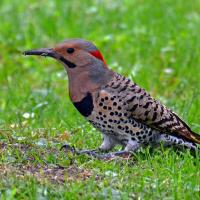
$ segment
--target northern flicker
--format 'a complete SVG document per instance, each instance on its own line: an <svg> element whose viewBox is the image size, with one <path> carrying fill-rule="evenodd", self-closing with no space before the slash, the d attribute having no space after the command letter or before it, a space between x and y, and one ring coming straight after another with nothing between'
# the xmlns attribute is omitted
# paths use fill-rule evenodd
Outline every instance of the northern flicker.
<svg viewBox="0 0 200 200"><path fill-rule="evenodd" d="M52 57L62 63L67 72L69 79L69 92L70 98L77 110L96 128L103 134L103 141L100 147L101 150L108 151L115 147L118 144L125 148L122 151L104 154L105 157L109 155L120 155L128 152L133 152L146 145L153 146L158 145L162 143L166 146L172 146L185 147L191 149L196 150L200 141L200 135L194 133L186 123L175 113L150 96L147 92L129 79L109 69L101 53L93 43L80 39L69 39L53 48L47 48L25 51L24 55L35 55ZM96 152L82 150L82 153L92 154L97 155Z"/></svg>

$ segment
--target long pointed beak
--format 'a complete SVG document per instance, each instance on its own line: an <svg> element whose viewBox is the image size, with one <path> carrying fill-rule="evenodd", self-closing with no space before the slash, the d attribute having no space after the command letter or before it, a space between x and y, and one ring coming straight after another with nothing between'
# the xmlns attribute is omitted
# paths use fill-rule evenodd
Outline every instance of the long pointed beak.
<svg viewBox="0 0 200 200"><path fill-rule="evenodd" d="M28 50L23 52L24 55L31 55L46 56L56 58L58 57L58 54L52 49L54 48L40 48L42 49Z"/></svg>
<svg viewBox="0 0 200 200"><path fill-rule="evenodd" d="M23 54L26 55L30 55L45 56L51 57L56 59L59 60L70 68L72 68L76 67L76 65L63 57L63 56L58 54L53 48L43 48L39 49L24 51Z"/></svg>

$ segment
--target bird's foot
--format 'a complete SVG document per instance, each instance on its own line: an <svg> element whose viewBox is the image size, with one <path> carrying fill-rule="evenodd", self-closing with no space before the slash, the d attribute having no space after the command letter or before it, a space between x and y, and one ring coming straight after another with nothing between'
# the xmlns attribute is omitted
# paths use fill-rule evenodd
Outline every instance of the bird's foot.
<svg viewBox="0 0 200 200"><path fill-rule="evenodd" d="M69 144L64 144L66 145L62 145L62 148L61 146L60 151L64 150L68 152L70 152L74 154L76 153L76 150L74 146L70 146Z"/></svg>
<svg viewBox="0 0 200 200"><path fill-rule="evenodd" d="M86 154L87 155L90 157L92 157L103 160L113 159L119 157L124 158L126 159L130 157L132 153L127 151L121 150L123 151L119 151L107 153L103 153L100 151L102 151L101 149L87 150L79 150L75 149L76 148L67 144L61 147L61 150L65 149L68 152L72 152L73 154L80 155Z"/></svg>
<svg viewBox="0 0 200 200"><path fill-rule="evenodd" d="M107 160L119 158L127 159L130 158L131 154L132 156L132 152L130 152L122 150L123 151L119 151L107 153L97 155L97 157L95 158Z"/></svg>
<svg viewBox="0 0 200 200"><path fill-rule="evenodd" d="M64 150L68 152L70 152L74 154L80 155L81 154L85 154L93 156L94 155L101 150L97 149L91 150L84 149L86 150L80 150L79 148L79 150L74 147L75 146L71 146L68 144L63 145L60 149L60 150Z"/></svg>

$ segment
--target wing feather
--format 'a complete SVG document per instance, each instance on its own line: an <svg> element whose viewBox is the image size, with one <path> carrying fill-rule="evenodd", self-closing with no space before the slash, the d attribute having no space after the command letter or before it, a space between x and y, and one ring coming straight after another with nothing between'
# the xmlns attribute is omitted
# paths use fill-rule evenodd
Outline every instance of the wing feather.
<svg viewBox="0 0 200 200"><path fill-rule="evenodd" d="M124 104L124 109L129 113L129 117L131 117L139 121L144 124L166 133L176 135L185 139L189 141L194 142L200 144L200 135L194 133L186 123L174 112L153 98L143 89L136 84L116 73L116 80L118 81L113 80L112 85L113 89L118 91L118 96L123 100ZM120 85L116 83L114 82L120 82Z"/></svg>

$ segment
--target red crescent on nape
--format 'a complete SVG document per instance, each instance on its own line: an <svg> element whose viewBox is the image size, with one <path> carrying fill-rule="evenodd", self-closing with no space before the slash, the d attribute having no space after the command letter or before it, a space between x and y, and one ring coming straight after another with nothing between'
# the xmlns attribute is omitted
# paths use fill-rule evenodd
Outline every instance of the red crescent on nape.
<svg viewBox="0 0 200 200"><path fill-rule="evenodd" d="M98 51L91 51L90 54L97 58L98 59L100 59L103 63L104 61L105 66L106 64L106 63L100 51L96 50Z"/></svg>

